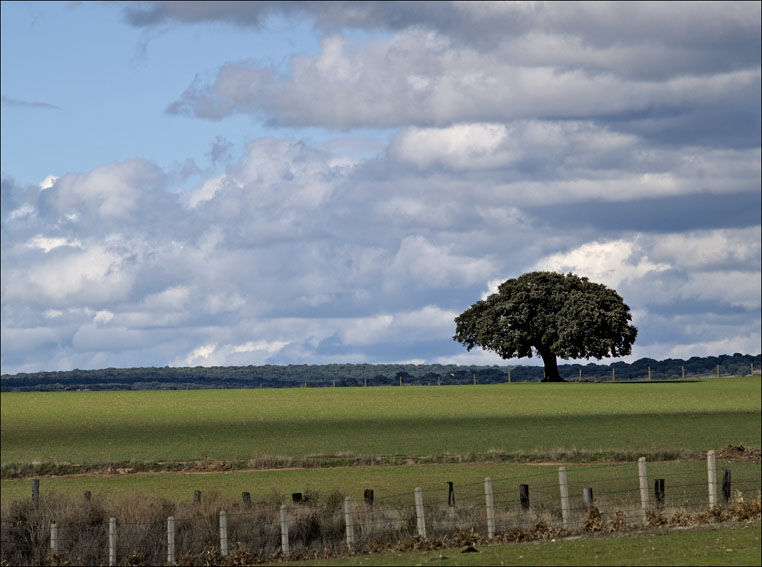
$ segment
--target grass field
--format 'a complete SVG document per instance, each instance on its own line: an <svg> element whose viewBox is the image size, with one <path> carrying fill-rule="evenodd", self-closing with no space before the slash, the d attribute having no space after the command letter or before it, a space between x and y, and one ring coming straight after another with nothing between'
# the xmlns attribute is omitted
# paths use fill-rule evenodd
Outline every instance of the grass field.
<svg viewBox="0 0 762 567"><path fill-rule="evenodd" d="M232 390L31 393L4 393L1 398L2 466L39 461L87 463L255 459L262 456L311 457L326 455L437 457L447 455L487 456L490 452L530 455L567 455L575 452L607 458L615 453L696 455L731 444L761 446L760 378L711 379L687 382L518 384L472 386Z"/></svg>
<svg viewBox="0 0 762 567"><path fill-rule="evenodd" d="M759 551L761 535L759 521L755 523L715 527L702 526L684 530L655 530L598 537L589 536L559 541L546 541L484 546L479 546L478 553L462 553L462 549L450 549L422 552L418 551L367 555L352 557L293 563L293 565L356 567L367 565L388 566L422 565L433 564L444 566L508 566L527 565L550 566L599 565L719 566L762 565Z"/></svg>
<svg viewBox="0 0 762 567"><path fill-rule="evenodd" d="M137 494L147 498L165 499L177 503L191 501L196 490L226 502L238 502L243 491L250 492L253 499L276 499L286 502L294 492L329 492L338 490L358 501L362 500L365 488L373 489L377 501L398 505L412 503L414 487L422 487L428 502L446 505L448 497L448 481L454 483L458 502L480 502L483 498L483 481L486 476L492 478L497 493L496 504L518 502L518 485L530 482L534 500L549 499L555 503L558 490L558 464L464 463L402 466L366 466L203 473L184 473L94 474L43 478L40 489L45 493L56 493L67 496L80 496L88 490L96 497L118 502L132 498ZM637 505L638 492L637 465L632 463L566 466L570 492L578 501L584 487L595 486L598 500L606 499L606 493L620 495L626 493L630 505ZM669 489L668 504L672 502L679 506L683 500L705 502L706 461L648 462L649 477L666 478ZM760 485L760 465L755 463L726 462L717 460L718 470L731 469L735 488L752 495ZM31 495L31 479L3 479L0 485L3 501L27 498Z"/></svg>
<svg viewBox="0 0 762 567"><path fill-rule="evenodd" d="M312 493L316 499L348 495L360 503L364 489L373 488L377 505L399 509L412 507L413 489L421 486L428 507L446 509L449 482L453 482L460 512L484 506L484 477L492 477L496 507L502 509L504 527L517 512L519 483L531 485L532 513L550 514L550 507L558 507L558 466L565 465L571 504L579 518L582 488L595 487L596 505L608 511L640 512L636 457L647 456L649 479L666 478L668 510L703 510L707 501L706 451L731 445L762 446L762 390L759 377L664 382L622 383L505 384L473 386L103 392L4 393L1 398L2 506L29 500L32 485L26 465L37 462L36 478L48 463L91 465L101 474L48 475L41 480L41 495L59 494L81 504L84 491L92 492L92 503L120 508L162 506L162 500L189 506L195 490L202 490L204 503L215 509L236 510L244 490L255 500L288 501L292 492ZM407 565L436 561L445 565L702 564L759 564L759 524L638 533L606 538L584 537L567 541L485 546L475 555L460 555L458 550L407 554L376 554L344 559L332 558L327 564ZM733 486L753 498L762 482L759 462L717 461L717 470L732 469ZM169 472L167 464L190 467L191 471ZM130 469L162 471L127 474ZM220 471L233 461L238 469ZM102 474L113 463L116 474Z"/></svg>

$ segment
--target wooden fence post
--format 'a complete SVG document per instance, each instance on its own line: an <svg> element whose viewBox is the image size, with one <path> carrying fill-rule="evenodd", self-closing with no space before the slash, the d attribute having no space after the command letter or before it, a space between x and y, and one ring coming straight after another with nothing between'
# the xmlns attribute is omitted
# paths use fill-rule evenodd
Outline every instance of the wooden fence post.
<svg viewBox="0 0 762 567"><path fill-rule="evenodd" d="M643 521L647 523L647 518L649 506L649 497L646 467L646 461L645 457L640 457L638 460L638 471L640 487L641 506Z"/></svg>
<svg viewBox="0 0 762 567"><path fill-rule="evenodd" d="M685 377L685 368L683 364L682 369L682 378L684 381Z"/></svg>
<svg viewBox="0 0 762 567"><path fill-rule="evenodd" d="M724 505L727 506L729 505L731 498L731 471L728 469L724 469L723 474L722 488Z"/></svg>
<svg viewBox="0 0 762 567"><path fill-rule="evenodd" d="M720 365L717 365L717 378L721 377L720 376Z"/></svg>
<svg viewBox="0 0 762 567"><path fill-rule="evenodd" d="M523 511L528 511L530 507L529 489L529 485L525 484L520 484L520 499L521 507Z"/></svg>
<svg viewBox="0 0 762 567"><path fill-rule="evenodd" d="M199 490L194 490L194 495L193 502L197 504L201 502L201 491Z"/></svg>
<svg viewBox="0 0 762 567"><path fill-rule="evenodd" d="M565 467L559 467L558 471L562 513L562 523L564 528L568 528L570 516L569 501L567 479Z"/></svg>
<svg viewBox="0 0 762 567"><path fill-rule="evenodd" d="M249 507L251 504L251 496L249 492L245 491L243 492L242 493L242 502L244 506Z"/></svg>
<svg viewBox="0 0 762 567"><path fill-rule="evenodd" d="M615 382L615 370L616 369L612 368L612 382Z"/></svg>
<svg viewBox="0 0 762 567"><path fill-rule="evenodd" d="M511 372L509 369L508 374L508 383L511 383Z"/></svg>
<svg viewBox="0 0 762 567"><path fill-rule="evenodd" d="M662 479L655 479L654 487L655 499L657 508L661 510L664 506L665 502L665 481L662 477Z"/></svg>
<svg viewBox="0 0 762 567"><path fill-rule="evenodd" d="M167 563L170 565L174 565L175 561L175 520L173 516L169 516L167 522Z"/></svg>
<svg viewBox="0 0 762 567"><path fill-rule="evenodd" d="M32 496L34 508L37 509L39 506L39 493L40 479L33 479Z"/></svg>
<svg viewBox="0 0 762 567"><path fill-rule="evenodd" d="M365 489L364 492L364 501L366 505L371 506L373 505L374 497L374 490L372 489Z"/></svg>
<svg viewBox="0 0 762 567"><path fill-rule="evenodd" d="M648 366L648 380L651 381L652 377L651 372L651 368L652 367Z"/></svg>
<svg viewBox="0 0 762 567"><path fill-rule="evenodd" d="M345 518L347 547L351 552L354 548L354 526L352 504L352 499L348 495L345 499L344 506Z"/></svg>
<svg viewBox="0 0 762 567"><path fill-rule="evenodd" d="M715 453L712 449L707 454L707 463L708 485L709 506L713 508L717 506L716 481Z"/></svg>
<svg viewBox="0 0 762 567"><path fill-rule="evenodd" d="M109 520L109 550L108 559L110 567L116 565L116 543L117 545L116 519L112 517Z"/></svg>
<svg viewBox="0 0 762 567"><path fill-rule="evenodd" d="M219 516L220 547L221 556L226 557L228 553L227 528L226 513L225 511L220 511Z"/></svg>
<svg viewBox="0 0 762 567"><path fill-rule="evenodd" d="M58 533L57 524L54 522L50 524L50 549L52 554L58 554Z"/></svg>
<svg viewBox="0 0 762 567"><path fill-rule="evenodd" d="M365 387L367 387L367 377L366 379L365 377L364 382Z"/></svg>
<svg viewBox="0 0 762 567"><path fill-rule="evenodd" d="M579 371L579 376L578 381L581 382L582 380L582 368L580 368Z"/></svg>
<svg viewBox="0 0 762 567"><path fill-rule="evenodd" d="M281 537L281 544L282 552L284 556L288 556L290 553L289 546L288 523L288 517L287 506L283 503L280 508L280 515Z"/></svg>
<svg viewBox="0 0 762 567"><path fill-rule="evenodd" d="M426 540L426 527L425 522L423 501L422 492L421 488L416 487L415 490L415 497L418 535L423 539Z"/></svg>
<svg viewBox="0 0 762 567"><path fill-rule="evenodd" d="M485 478L485 498L486 502L487 524L488 540L490 541L494 540L496 528L495 523L495 515L493 497L493 490L491 478Z"/></svg>

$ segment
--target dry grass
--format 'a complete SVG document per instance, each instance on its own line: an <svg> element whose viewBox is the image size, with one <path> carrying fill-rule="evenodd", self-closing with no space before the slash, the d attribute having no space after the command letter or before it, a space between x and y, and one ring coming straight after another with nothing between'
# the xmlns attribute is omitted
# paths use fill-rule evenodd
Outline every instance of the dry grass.
<svg viewBox="0 0 762 567"><path fill-rule="evenodd" d="M358 503L354 508L356 544L352 551L346 548L342 495L337 492L323 494L313 491L304 493L303 503L289 507L289 537L291 552L288 559L281 554L278 509L284 497L275 494L269 499L248 504L223 501L217 494L207 493L201 503L174 504L163 500L136 497L127 505L86 498L73 499L56 496L41 498L37 509L30 500L12 502L2 507L2 565L75 565L107 563L108 521L112 516L118 521L118 563L129 565L157 565L166 562L167 517L174 516L176 529L177 564L185 566L208 565L247 565L291 559L329 558L354 553L373 553L386 551L433 550L486 544L484 510L477 506L459 509L427 507L428 539L416 536L416 519L413 507L395 509ZM562 528L557 518L549 512L524 517L522 522L510 524L496 534L494 541L500 543L556 539L576 534L622 532L643 527L642 517L635 519L620 510L603 511L592 506L571 529ZM733 521L760 521L761 492L750 498L737 491L728 507L707 508L694 512L679 509L649 511L646 524L651 527L674 527ZM230 552L226 558L219 555L219 510L225 510L228 518L228 539ZM57 522L59 543L58 554L50 554L50 523Z"/></svg>

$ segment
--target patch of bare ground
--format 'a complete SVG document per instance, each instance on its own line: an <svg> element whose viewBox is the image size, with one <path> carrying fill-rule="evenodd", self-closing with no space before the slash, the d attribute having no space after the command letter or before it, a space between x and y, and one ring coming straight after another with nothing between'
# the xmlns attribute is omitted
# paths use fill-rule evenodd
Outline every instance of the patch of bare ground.
<svg viewBox="0 0 762 567"><path fill-rule="evenodd" d="M760 449L752 448L747 448L742 445L728 445L717 452L717 458L723 460L728 461L762 463L762 453Z"/></svg>

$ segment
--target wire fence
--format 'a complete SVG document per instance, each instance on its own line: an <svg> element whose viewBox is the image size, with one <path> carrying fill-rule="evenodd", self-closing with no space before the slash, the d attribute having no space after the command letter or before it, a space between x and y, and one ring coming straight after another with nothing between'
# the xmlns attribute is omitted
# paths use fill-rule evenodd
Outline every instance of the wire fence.
<svg viewBox="0 0 762 567"><path fill-rule="evenodd" d="M222 564L238 553L238 564L377 550L409 541L458 540L464 533L481 541L508 541L592 531L623 530L638 526L685 521L693 514L715 521L744 514L759 518L761 477L759 464L716 463L713 451L708 452L706 462L673 462L598 464L538 468L536 473L440 486L411 487L408 491L383 494L368 489L360 499L338 493L293 495L287 503L282 496L254 502L245 492L239 502L223 502L214 493L185 504L139 499L111 508L99 498L67 498L53 494L2 505L2 564L39 565L44 563L104 565Z"/></svg>

